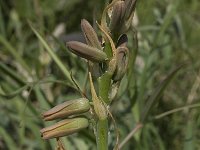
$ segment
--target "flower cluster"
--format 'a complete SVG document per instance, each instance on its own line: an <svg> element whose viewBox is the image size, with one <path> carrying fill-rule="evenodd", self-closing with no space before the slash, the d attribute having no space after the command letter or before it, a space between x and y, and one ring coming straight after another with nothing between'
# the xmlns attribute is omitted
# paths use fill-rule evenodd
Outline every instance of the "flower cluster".
<svg viewBox="0 0 200 150"><path fill-rule="evenodd" d="M45 111L42 115L44 120L47 121L53 120L66 118L73 115L85 113L85 112L89 111L90 107L90 105L88 99L84 98L79 98L81 99L78 99L67 101L54 107L46 112ZM44 128L41 130L40 131L42 135L43 139L48 139L60 137L72 134L79 131L80 130L87 127L89 124L88 119L83 117L74 117L76 118L65 119L51 126Z"/></svg>
<svg viewBox="0 0 200 150"><path fill-rule="evenodd" d="M134 15L134 11L136 4L136 0L116 0L118 1L114 2L112 9L111 19L110 22L110 26L109 26L111 33L118 33L118 35L121 34L125 33L130 27L132 19Z"/></svg>
<svg viewBox="0 0 200 150"><path fill-rule="evenodd" d="M80 57L86 59L89 65L89 75L93 105L93 109L96 116L99 120L103 120L107 118L106 106L110 105L116 94L121 81L126 72L128 64L129 55L129 51L127 47L128 39L126 33L130 26L136 4L136 0L113 0L105 9L103 13L100 26L97 22L97 24L101 32L102 37L100 41L97 34L93 28L87 20L82 19L81 24L81 28L85 38L87 44L76 41L72 41L65 43L70 51ZM69 117L70 116L80 114L89 111L90 107L91 107L89 101L85 98L80 98L80 99L68 101L62 104L56 106L43 114L44 121L46 121ZM45 128L41 130L42 136L45 139L55 138L68 135L77 132L82 129L87 127L89 123L87 118L79 117L74 117L76 118L66 119L61 121L52 126ZM99 91L99 94L103 93L102 96L97 95L94 87L92 77L95 77L99 82L99 88L106 82L107 86L106 89L101 89L104 91ZM109 10L112 10L110 17L108 17Z"/></svg>

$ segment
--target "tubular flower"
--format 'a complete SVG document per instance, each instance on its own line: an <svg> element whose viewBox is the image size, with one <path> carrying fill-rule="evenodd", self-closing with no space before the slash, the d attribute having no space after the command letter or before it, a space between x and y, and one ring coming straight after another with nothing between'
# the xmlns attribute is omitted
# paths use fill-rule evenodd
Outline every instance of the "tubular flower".
<svg viewBox="0 0 200 150"><path fill-rule="evenodd" d="M113 80L116 81L120 81L122 79L126 72L128 66L129 52L128 48L126 47L127 41L128 43L127 39L128 41L126 34L123 34L120 38L118 42L119 47L118 45L117 50L117 65L113 76Z"/></svg>
<svg viewBox="0 0 200 150"><path fill-rule="evenodd" d="M68 117L68 116L82 113L89 111L90 107L89 101L85 98L80 98L78 99L67 101L54 107L46 112L45 111L42 115L45 121L54 120L56 119Z"/></svg>
<svg viewBox="0 0 200 150"><path fill-rule="evenodd" d="M125 8L124 1L117 1L113 7L111 19L110 24L110 28L111 32L118 32L121 27L123 23L124 14L125 12Z"/></svg>
<svg viewBox="0 0 200 150"><path fill-rule="evenodd" d="M135 9L136 3L137 0L125 0L125 7L126 11L125 14L125 19L129 19L132 15L133 14Z"/></svg>
<svg viewBox="0 0 200 150"><path fill-rule="evenodd" d="M48 139L61 137L69 135L77 132L84 128L88 127L89 124L88 119L84 118L74 118L72 119L66 119L59 122L51 126L44 128L41 130L40 131L42 135L41 135L43 139Z"/></svg>
<svg viewBox="0 0 200 150"><path fill-rule="evenodd" d="M67 42L67 45L70 50L70 51L79 56L92 61L95 62L102 62L107 60L107 54L102 51L94 47L92 47L83 43L75 41L69 41L71 42Z"/></svg>
<svg viewBox="0 0 200 150"><path fill-rule="evenodd" d="M133 19L136 3L137 0L118 0L120 1L116 1L114 5L113 5L111 18L110 21L110 25L109 27L112 34L116 35L116 33L118 33L117 36L121 34L122 34L126 33L128 29L129 29L132 22L132 17Z"/></svg>

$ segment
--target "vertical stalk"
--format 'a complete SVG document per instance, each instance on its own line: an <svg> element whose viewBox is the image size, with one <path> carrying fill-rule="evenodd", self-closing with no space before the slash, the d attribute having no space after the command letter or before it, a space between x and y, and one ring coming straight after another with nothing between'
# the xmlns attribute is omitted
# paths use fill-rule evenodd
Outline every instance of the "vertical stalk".
<svg viewBox="0 0 200 150"><path fill-rule="evenodd" d="M108 150L108 120L107 118L105 119L99 119L97 122L97 134L96 138L97 144L97 150ZM98 79L99 85L99 96L104 102L104 103L108 105L110 103L109 96L109 92L110 88L111 80L112 75L107 72L106 72Z"/></svg>
<svg viewBox="0 0 200 150"><path fill-rule="evenodd" d="M98 81L99 83L99 96L105 103L106 104L108 105L110 102L109 97L109 93L111 81L111 77L113 77L107 72L105 73L100 77L99 77Z"/></svg>
<svg viewBox="0 0 200 150"><path fill-rule="evenodd" d="M96 138L97 144L97 150L108 150L108 120L107 118L103 120L98 120L97 123L97 134Z"/></svg>

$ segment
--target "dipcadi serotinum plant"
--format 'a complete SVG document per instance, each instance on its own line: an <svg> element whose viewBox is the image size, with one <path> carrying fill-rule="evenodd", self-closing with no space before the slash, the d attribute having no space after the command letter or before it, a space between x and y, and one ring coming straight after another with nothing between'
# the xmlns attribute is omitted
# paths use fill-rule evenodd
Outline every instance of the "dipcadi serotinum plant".
<svg viewBox="0 0 200 150"><path fill-rule="evenodd" d="M58 105L53 108L42 114L44 120L46 121L59 119L66 118L51 126L43 128L41 132L43 139L57 138L69 135L77 132L84 128L88 128L90 120L86 117L88 116L80 117L80 115L86 112L92 112L93 119L95 120L96 141L98 150L108 150L108 130L109 124L108 119L111 114L109 107L114 99L116 95L122 79L126 72L128 64L129 56L129 50L127 46L128 39L126 33L130 27L132 22L133 17L136 4L136 0L113 0L103 11L101 20L100 24L96 22L99 28L101 35L100 41L97 34L93 28L87 20L82 19L81 24L81 28L85 38L87 44L76 41L70 41L66 44L69 50L73 53L85 59L88 64L90 88L91 94L91 101L85 97L77 99L68 101ZM97 82L97 88L94 87L94 82ZM115 148L118 149L118 144L116 144Z"/></svg>

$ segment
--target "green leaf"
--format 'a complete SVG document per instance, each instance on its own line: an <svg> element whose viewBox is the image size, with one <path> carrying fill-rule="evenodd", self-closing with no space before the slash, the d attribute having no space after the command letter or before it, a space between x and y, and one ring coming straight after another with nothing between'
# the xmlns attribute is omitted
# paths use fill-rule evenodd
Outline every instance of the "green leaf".
<svg viewBox="0 0 200 150"><path fill-rule="evenodd" d="M199 139L196 139L195 134L195 130L197 131L196 127L195 118L191 118L187 120L187 123L184 131L185 133L185 138L184 143L183 150L195 150L196 143L195 142ZM193 117L192 115L189 117Z"/></svg>
<svg viewBox="0 0 200 150"><path fill-rule="evenodd" d="M22 56L20 56L20 55L16 49L1 35L0 36L0 42L12 56L16 59L18 63L20 63L21 66L25 69L26 69L26 70L29 74L31 71L29 67L25 61L24 60Z"/></svg>
<svg viewBox="0 0 200 150"><path fill-rule="evenodd" d="M155 41L153 47L155 47L158 43L159 45L160 41L164 38L162 38L165 32L168 28L170 24L171 24L176 13L179 5L180 5L180 0L178 0L176 1L171 3L168 7L169 10L168 11L165 16L163 20L162 26L161 26L157 35L154 41Z"/></svg>
<svg viewBox="0 0 200 150"><path fill-rule="evenodd" d="M25 84L26 82L25 83L25 78L18 72L15 71L15 70L8 66L3 63L0 62L0 70L2 70L4 74L5 72L7 76L8 75L12 77L14 79L21 84Z"/></svg>
<svg viewBox="0 0 200 150"><path fill-rule="evenodd" d="M5 141L6 145L7 147L8 145L9 150L12 150L17 149L17 146L12 138L12 134L11 136L10 133L6 131L3 127L0 126L0 133L1 137L0 135L1 139L3 139Z"/></svg>
<svg viewBox="0 0 200 150"><path fill-rule="evenodd" d="M147 118L150 113L151 110L155 105L161 97L164 91L173 78L176 74L183 66L184 65L182 65L178 67L171 72L159 85L154 91L151 96L147 99L147 102L143 109L141 114L140 116L140 120L143 124L145 122Z"/></svg>

